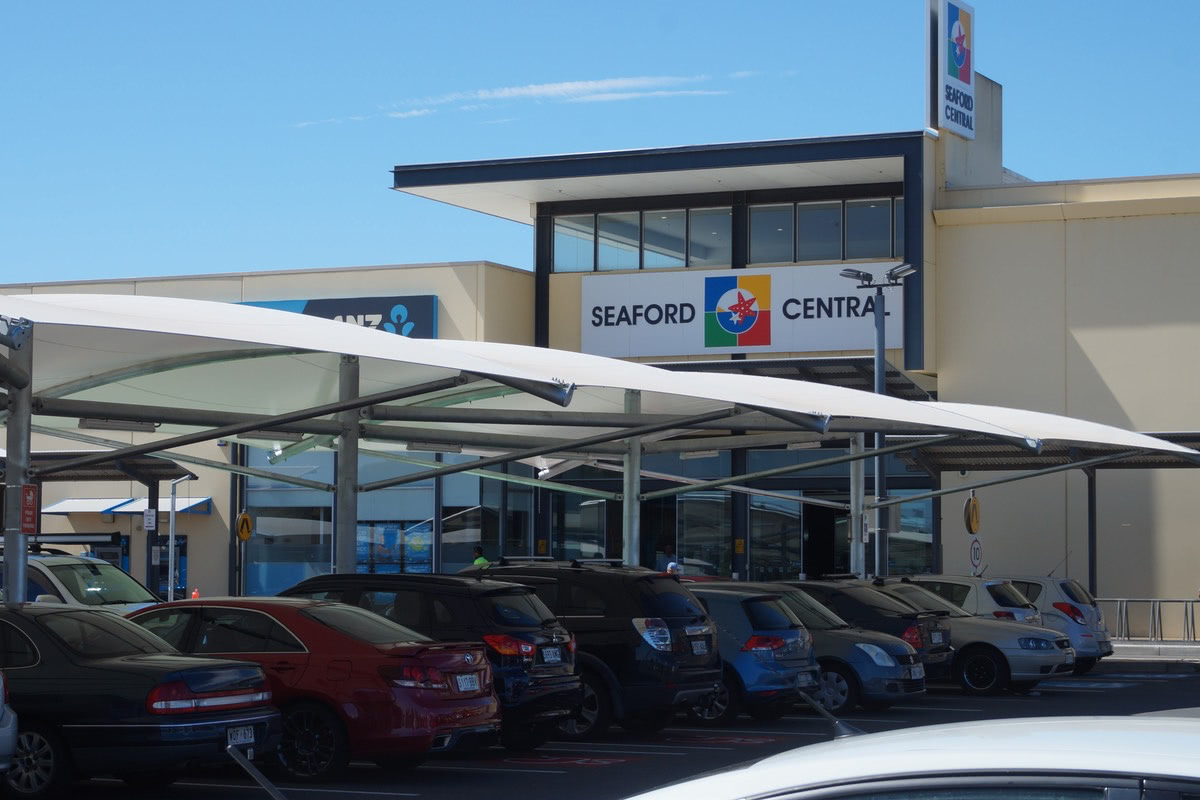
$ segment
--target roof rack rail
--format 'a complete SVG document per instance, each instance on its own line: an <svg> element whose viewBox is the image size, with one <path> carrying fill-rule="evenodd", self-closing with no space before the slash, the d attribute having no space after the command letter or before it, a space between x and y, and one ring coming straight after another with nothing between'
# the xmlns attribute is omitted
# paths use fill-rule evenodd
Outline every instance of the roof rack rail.
<svg viewBox="0 0 1200 800"><path fill-rule="evenodd" d="M550 556L501 556L497 561L493 563L499 566L504 566L512 564L545 561L552 561L555 559Z"/></svg>
<svg viewBox="0 0 1200 800"><path fill-rule="evenodd" d="M570 565L573 567L579 567L588 564L604 564L610 566L623 566L624 562L622 558L579 558L571 560Z"/></svg>
<svg viewBox="0 0 1200 800"><path fill-rule="evenodd" d="M27 549L30 553L42 555L61 555L66 556L77 555L58 548L46 547L39 543L34 542L28 544ZM4 550L3 545L0 543L0 555Z"/></svg>

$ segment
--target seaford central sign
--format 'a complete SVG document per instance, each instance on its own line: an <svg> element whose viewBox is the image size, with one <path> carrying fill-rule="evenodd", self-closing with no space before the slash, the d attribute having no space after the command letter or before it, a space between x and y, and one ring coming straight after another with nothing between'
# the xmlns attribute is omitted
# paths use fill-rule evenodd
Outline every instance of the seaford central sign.
<svg viewBox="0 0 1200 800"><path fill-rule="evenodd" d="M874 296L838 274L844 263L747 270L643 272L620 275L591 274L583 276L581 294L581 343L583 352L614 357L649 356L675 356L759 352L802 352L873 349L874 345ZM903 346L903 306L898 289L888 289L884 338L889 349ZM862 265L864 270L880 275L900 262L880 262Z"/></svg>
<svg viewBox="0 0 1200 800"><path fill-rule="evenodd" d="M937 56L931 55L931 63L937 66L939 93L933 100L937 113L937 126L974 140L976 127L975 100L975 8L957 0L936 0L939 4L933 44Z"/></svg>

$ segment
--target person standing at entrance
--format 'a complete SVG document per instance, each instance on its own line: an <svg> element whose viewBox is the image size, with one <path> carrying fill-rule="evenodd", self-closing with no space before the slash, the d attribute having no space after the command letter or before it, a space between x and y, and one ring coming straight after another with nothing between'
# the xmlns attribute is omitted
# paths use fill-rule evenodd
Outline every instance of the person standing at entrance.
<svg viewBox="0 0 1200 800"><path fill-rule="evenodd" d="M472 563L475 566L488 565L490 562L484 555L482 546L475 546L473 551L475 557Z"/></svg>

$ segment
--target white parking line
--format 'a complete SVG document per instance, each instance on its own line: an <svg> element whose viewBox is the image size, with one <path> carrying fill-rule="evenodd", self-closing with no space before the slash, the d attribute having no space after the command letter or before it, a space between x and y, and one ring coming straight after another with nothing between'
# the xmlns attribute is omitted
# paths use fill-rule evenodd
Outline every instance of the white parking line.
<svg viewBox="0 0 1200 800"><path fill-rule="evenodd" d="M390 791L386 792L346 789L328 789L293 786L279 786L278 788L289 793L301 792L308 793L325 793L341 795L357 795L381 797L421 797L419 793L399 792ZM253 783L241 785L194 782L175 782L173 786L232 789L245 789L249 791L262 792L261 787Z"/></svg>
<svg viewBox="0 0 1200 800"><path fill-rule="evenodd" d="M711 729L700 730L692 728L666 728L665 731L690 734L700 737L711 736L718 738L738 737L743 735L758 736L773 736L777 735L796 736L817 736L824 737L830 735L826 733L816 733L782 730L773 730L769 731L732 728L721 729L721 733L710 732Z"/></svg>
<svg viewBox="0 0 1200 800"><path fill-rule="evenodd" d="M846 716L840 718L848 722L859 723L857 722L874 723L897 723L906 724L908 720L892 718L885 719L879 718L866 718ZM782 717L782 719L817 723L828 725L828 721L821 717L801 716L789 716Z"/></svg>
<svg viewBox="0 0 1200 800"><path fill-rule="evenodd" d="M984 710L980 708L972 708L941 706L906 706L896 705L891 707L896 710L913 711L931 711L938 712L943 711L980 713ZM853 717L848 720L853 722Z"/></svg>
<svg viewBox="0 0 1200 800"><path fill-rule="evenodd" d="M598 750L592 749L585 751L570 747L556 747L544 746L538 748L537 752L557 752L581 754L582 753L590 753L597 756L616 755L637 755L642 756L647 755L686 756L690 754L684 752L662 751L656 751L652 753L648 753L643 750L622 750L610 749Z"/></svg>
<svg viewBox="0 0 1200 800"><path fill-rule="evenodd" d="M510 772L521 773L554 774L566 774L567 770L541 769L517 768L468 767L443 765L437 764L424 764L417 769L424 770L461 771L472 772L497 772L506 773Z"/></svg>
<svg viewBox="0 0 1200 800"><path fill-rule="evenodd" d="M1040 682L1036 688L1042 689L1069 690L1108 690L1135 687L1137 684L1126 682L1085 680L1049 680Z"/></svg>
<svg viewBox="0 0 1200 800"><path fill-rule="evenodd" d="M611 747L630 746L617 743L592 742L586 743L552 741L547 744L555 745L557 750L567 747L582 749L587 752L605 753L610 751L604 750L596 750L597 747ZM638 742L634 745L639 748L668 749L675 750L679 749L694 750L709 750L732 751L733 747L686 745L661 745Z"/></svg>

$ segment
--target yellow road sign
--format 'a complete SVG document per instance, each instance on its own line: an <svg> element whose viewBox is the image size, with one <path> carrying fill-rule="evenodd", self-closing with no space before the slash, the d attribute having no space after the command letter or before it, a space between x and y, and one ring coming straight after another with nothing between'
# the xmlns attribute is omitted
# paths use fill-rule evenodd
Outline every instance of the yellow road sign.
<svg viewBox="0 0 1200 800"><path fill-rule="evenodd" d="M253 523L250 516L247 512L243 512L237 516L236 527L237 537L244 542L249 541L253 533Z"/></svg>

